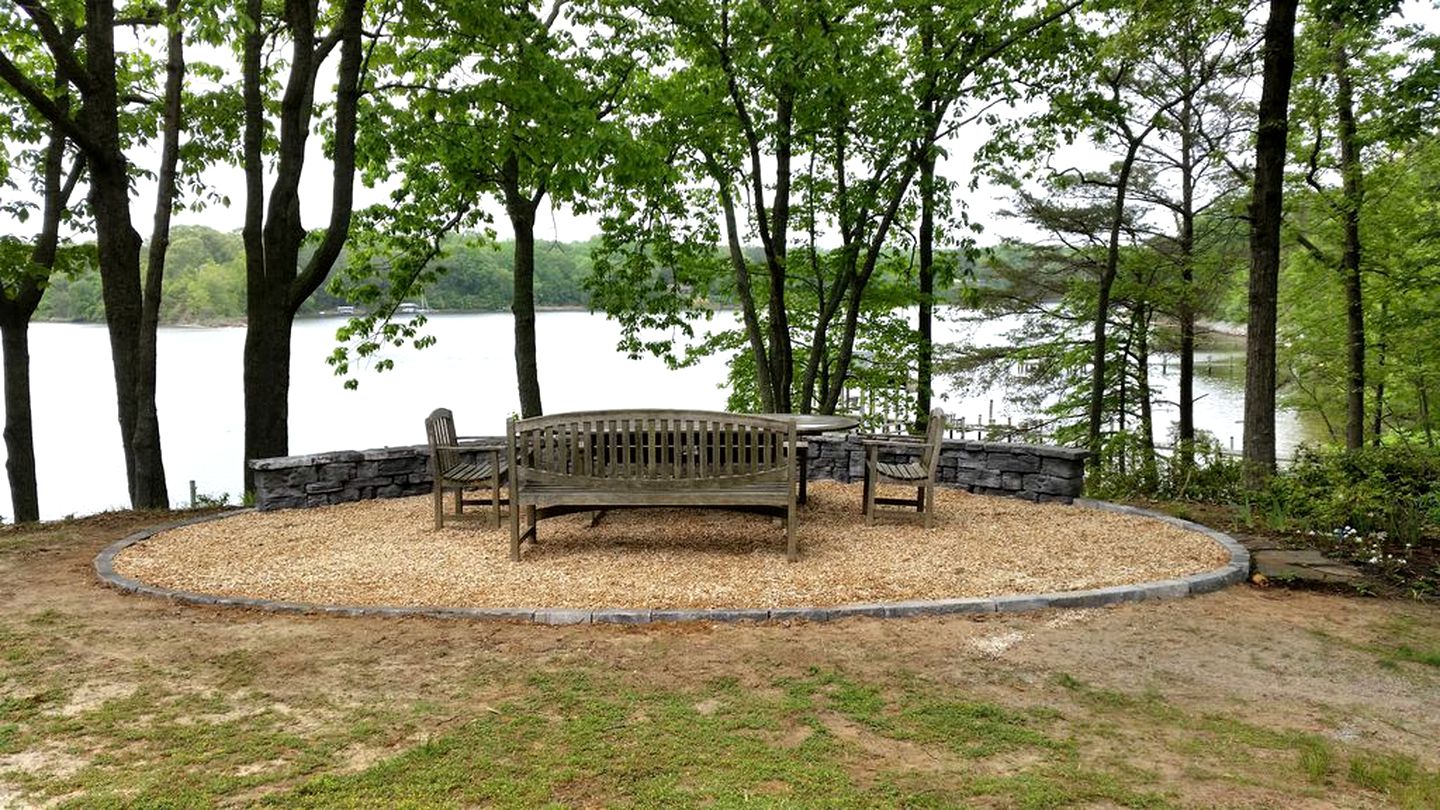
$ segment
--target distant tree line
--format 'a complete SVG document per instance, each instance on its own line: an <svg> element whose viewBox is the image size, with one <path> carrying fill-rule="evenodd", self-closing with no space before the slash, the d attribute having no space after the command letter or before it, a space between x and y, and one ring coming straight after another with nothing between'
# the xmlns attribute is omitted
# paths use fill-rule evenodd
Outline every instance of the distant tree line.
<svg viewBox="0 0 1440 810"><path fill-rule="evenodd" d="M244 253L241 235L200 226L173 227L165 268L165 294L159 309L160 324L218 324L243 322L246 318ZM514 243L456 236L447 240L443 254L432 261L445 269L433 284L420 293L429 309L461 311L504 311L512 305L512 267ZM586 307L591 300L582 283L590 268L590 242L540 242L536 248L535 296L538 307ZM78 264L71 272L53 275L35 316L39 320L104 322L104 310L99 273L93 261ZM299 311L302 316L334 311L338 306L354 303L323 286L306 299Z"/></svg>

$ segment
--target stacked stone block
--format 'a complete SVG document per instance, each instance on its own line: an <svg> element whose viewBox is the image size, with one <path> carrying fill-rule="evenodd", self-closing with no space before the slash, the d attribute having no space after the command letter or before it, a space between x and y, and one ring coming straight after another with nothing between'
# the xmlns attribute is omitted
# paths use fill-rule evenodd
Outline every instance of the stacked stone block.
<svg viewBox="0 0 1440 810"><path fill-rule="evenodd" d="M256 507L262 510L317 506L361 500L428 494L432 487L426 445L420 445L264 459L249 462L255 475ZM982 494L1011 496L1029 500L1070 502L1082 493L1085 451L1064 447L946 439L942 446L938 481L944 485ZM833 434L806 438L809 445L808 477L849 483L863 481L865 449L858 436ZM882 460L899 461L917 457L915 452L882 451Z"/></svg>

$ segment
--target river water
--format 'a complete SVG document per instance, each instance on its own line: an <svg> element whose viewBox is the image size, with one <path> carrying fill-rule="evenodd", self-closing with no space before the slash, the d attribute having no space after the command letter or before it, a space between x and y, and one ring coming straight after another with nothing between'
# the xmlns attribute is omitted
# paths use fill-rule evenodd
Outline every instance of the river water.
<svg viewBox="0 0 1440 810"><path fill-rule="evenodd" d="M518 410L513 354L512 320L507 313L432 315L427 329L438 341L425 351L394 350L395 369L382 373L359 369L359 390L347 391L325 362L342 318L298 320L294 329L289 448L295 454L424 443L423 418L436 407L452 408L461 434L499 435L505 419ZM100 325L37 323L31 327L32 389L41 516L46 520L128 506L107 333ZM191 479L201 494L237 496L241 488L243 421L241 370L244 327L168 327L160 329L158 403L168 486L174 504L187 504ZM630 360L615 350L620 328L600 315L569 311L539 313L537 325L540 382L545 412L624 407L724 409L725 359L712 357L694 367L671 371L656 359ZM1197 376L1197 426L1239 446L1243 392L1237 382L1222 376ZM1002 423L1025 416L1008 406L1001 389L963 395L942 390L939 405L973 423L980 417ZM936 327L937 340L999 341L1013 322L1003 319L943 321ZM1296 413L1284 411L1276 424L1282 454L1304 438ZM1175 363L1168 361L1168 376L1157 379L1159 399L1175 400ZM1175 408L1162 405L1156 408L1157 435L1162 436ZM0 516L12 517L7 484L0 488ZM1208 358L1222 367L1231 360L1223 351ZM72 477L77 467L86 470L83 478ZM1156 377L1165 358L1156 358Z"/></svg>

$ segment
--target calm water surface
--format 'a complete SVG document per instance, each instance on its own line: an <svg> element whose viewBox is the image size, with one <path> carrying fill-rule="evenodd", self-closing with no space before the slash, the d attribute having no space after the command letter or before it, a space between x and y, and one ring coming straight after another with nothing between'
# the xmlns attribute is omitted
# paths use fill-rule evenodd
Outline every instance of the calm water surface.
<svg viewBox="0 0 1440 810"><path fill-rule="evenodd" d="M396 350L394 370L380 374L361 368L359 390L347 391L325 362L341 319L305 319L295 326L290 407L290 449L295 454L424 443L423 418L436 407L452 408L461 434L500 435L505 418L518 410L509 314L435 314L427 327L439 341L426 351ZM128 506L107 333L103 326L38 323L31 327L32 388L41 515L46 520ZM236 496L241 487L243 420L241 369L244 328L166 328L160 329L158 403L169 492L176 505L188 502L190 479L203 494ZM581 312L548 312L538 315L538 360L543 402L546 412L622 407L725 408L725 360L713 357L694 367L672 372L656 359L634 361L615 351L620 329L602 316ZM1222 378L1197 378L1197 425L1239 445L1243 390ZM1024 416L1005 405L1003 390L965 397L950 391L940 405L973 421L993 404L996 422ZM938 324L936 338L996 342L1010 324L1003 319ZM1281 448L1290 448L1302 438L1296 415L1287 412L1277 425ZM1159 396L1174 401L1176 384L1173 360ZM8 483L0 487L0 516L11 517ZM1159 425L1174 417L1174 407L1159 406L1155 414ZM82 480L69 477L79 461L87 472Z"/></svg>

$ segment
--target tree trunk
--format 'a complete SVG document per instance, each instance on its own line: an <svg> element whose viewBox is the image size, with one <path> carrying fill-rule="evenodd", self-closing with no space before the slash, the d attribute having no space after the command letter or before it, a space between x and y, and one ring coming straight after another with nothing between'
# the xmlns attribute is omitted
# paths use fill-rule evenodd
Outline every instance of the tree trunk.
<svg viewBox="0 0 1440 810"><path fill-rule="evenodd" d="M793 99L788 93L782 93L777 103L776 126L776 177L767 263L769 271L769 354L775 411L785 413L793 411L793 351L785 300L787 273L787 251L791 173L791 146Z"/></svg>
<svg viewBox="0 0 1440 810"><path fill-rule="evenodd" d="M284 308L271 301L274 291L252 290L247 299L247 325L243 356L243 379L245 399L245 456L247 460L288 455L288 386L291 361L291 326L293 321ZM246 465L247 491L253 491L253 477Z"/></svg>
<svg viewBox="0 0 1440 810"><path fill-rule="evenodd" d="M760 324L748 265L743 252L734 201L727 178L723 177L714 164L710 163L712 174L717 182L724 215L728 250L736 285L736 291L741 303L742 316L755 364L757 389L763 411L772 412L776 411L773 382L770 377L770 367L764 334Z"/></svg>
<svg viewBox="0 0 1440 810"><path fill-rule="evenodd" d="M265 110L262 93L262 56L266 43L261 0L247 0L245 13L253 23L245 35L242 58L244 127L243 160L246 179L246 214L243 232L246 256L247 330L244 354L245 460L288 455L288 399L293 320L302 303L322 284L339 255L348 233L352 214L356 115L361 80L364 0L345 0L333 33L340 45L334 107L333 163L330 219L321 242L302 270L299 264L300 249L307 235L300 216L300 186L313 113L316 75L325 56L318 48L324 38L316 33L317 7L315 0L298 0L284 4L284 13L293 43L290 70L279 105L275 176L268 203L265 199ZM245 462L243 474L246 492L253 491L253 474Z"/></svg>
<svg viewBox="0 0 1440 810"><path fill-rule="evenodd" d="M507 213L514 231L513 290L513 304L515 357L521 416L528 419L543 414L538 378L534 289L534 221L536 204L520 193L518 186L507 181L505 192ZM506 161L506 172L518 171L518 158L513 153Z"/></svg>
<svg viewBox="0 0 1440 810"><path fill-rule="evenodd" d="M1416 386L1419 405L1419 417L1425 433L1427 446L1433 449L1436 445L1431 416L1428 392L1428 388L1423 379L1416 380Z"/></svg>
<svg viewBox="0 0 1440 810"><path fill-rule="evenodd" d="M934 149L926 149L921 157L919 188L921 200L921 216L918 229L919 275L917 378L916 406L917 410L916 426L918 434L925 434L932 400L933 385L934 235L934 177L936 161Z"/></svg>
<svg viewBox="0 0 1440 810"><path fill-rule="evenodd" d="M180 0L167 0L167 59L162 130L162 150L157 176L157 195L142 301L137 399L139 410L134 441L139 459L158 458L162 449L157 409L155 400L158 380L157 361L157 333L166 254L169 246L171 214L176 193L176 175L179 156L179 140L182 117L182 93L185 68L183 50L183 30L178 17ZM137 470L136 496L142 502L168 504L168 493L163 472L156 478Z"/></svg>
<svg viewBox="0 0 1440 810"><path fill-rule="evenodd" d="M1346 448L1352 451L1364 445L1365 334L1361 271L1360 213L1363 201L1363 174L1357 138L1353 96L1353 84L1341 24L1336 23L1332 41L1332 55L1337 83L1336 99L1343 199L1341 203L1343 238L1341 265L1347 313L1347 399Z"/></svg>
<svg viewBox="0 0 1440 810"><path fill-rule="evenodd" d="M1109 316L1111 293L1118 268L1121 230L1123 226L1128 185L1137 153L1143 142L1143 138L1131 138L1116 181L1115 200L1113 204L1106 262L1099 280L1093 333L1091 385L1088 419L1087 445L1090 451L1089 462L1096 469L1101 463L1101 430L1103 421L1107 347L1106 333Z"/></svg>
<svg viewBox="0 0 1440 810"><path fill-rule="evenodd" d="M1182 284L1178 309L1179 331L1179 361L1178 426L1176 457L1181 467L1187 469L1194 466L1194 360L1196 329L1194 280L1195 224L1194 196L1195 188L1194 142L1196 137L1193 128L1195 114L1191 99L1187 96L1181 108L1181 208L1179 242Z"/></svg>
<svg viewBox="0 0 1440 810"><path fill-rule="evenodd" d="M1377 372L1375 376L1375 405L1373 413L1372 432L1372 446L1379 447L1382 443L1383 418L1386 382L1385 371L1387 344L1384 326L1385 314L1385 309L1382 304L1381 315L1381 326L1376 355Z"/></svg>
<svg viewBox="0 0 1440 810"><path fill-rule="evenodd" d="M1140 428L1142 444L1145 482L1149 492L1158 490L1158 474L1156 460L1152 395L1149 373L1149 346L1150 312L1147 305L1141 304L1136 307L1133 319L1137 397L1140 408Z"/></svg>
<svg viewBox="0 0 1440 810"><path fill-rule="evenodd" d="M3 350L5 413L4 437L7 453L7 469L14 512L13 519L17 524L39 520L38 493L29 370L28 326L43 296L42 275L25 273L19 280L14 291L0 289L0 346ZM41 227L31 257L32 263L48 277L54 270L58 255L59 227L70 198L84 170L85 158L77 158L68 181L64 171L66 140L61 125L52 123L44 159L42 184L43 204ZM62 110L68 114L68 104L62 103ZM57 86L65 83L57 77Z"/></svg>
<svg viewBox="0 0 1440 810"><path fill-rule="evenodd" d="M28 338L29 315L22 317L0 317L0 345L3 349L5 413L4 439L7 452L6 464L14 512L13 521L17 523L39 521L38 490L36 477L30 390Z"/></svg>
<svg viewBox="0 0 1440 810"><path fill-rule="evenodd" d="M1255 178L1250 206L1250 270L1243 456L1250 485L1260 484L1275 471L1276 330L1280 243L1289 97L1295 62L1294 39L1297 0L1271 0L1263 47L1264 73L1258 120Z"/></svg>
<svg viewBox="0 0 1440 810"><path fill-rule="evenodd" d="M85 33L87 70L91 87L82 108L83 120L94 147L89 157L90 177L89 203L95 222L97 250L116 386L117 403L131 503L136 508L166 508L163 461L160 452L152 391L147 400L142 402L140 380L146 365L141 351L142 309L140 237L130 223L128 162L121 148L114 40L115 15L114 4L105 0L89 0L86 5ZM147 433L154 429L156 441L143 436L143 446L137 446L137 428L144 419Z"/></svg>

